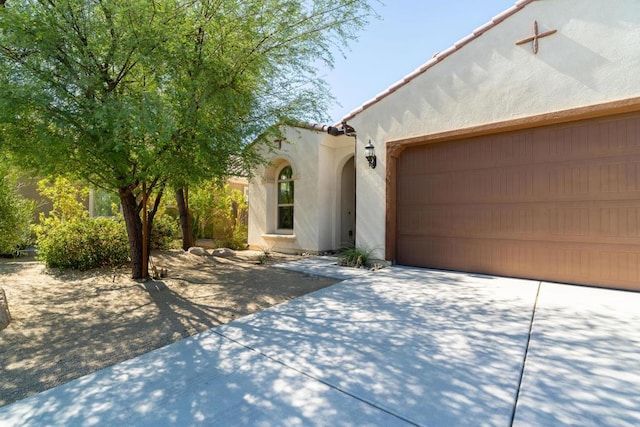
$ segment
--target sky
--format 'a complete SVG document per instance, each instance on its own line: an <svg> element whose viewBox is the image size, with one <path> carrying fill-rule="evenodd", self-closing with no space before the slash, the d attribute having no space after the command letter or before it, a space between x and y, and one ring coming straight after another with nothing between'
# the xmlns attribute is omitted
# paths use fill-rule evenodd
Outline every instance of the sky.
<svg viewBox="0 0 640 427"><path fill-rule="evenodd" d="M336 54L334 69L322 74L323 79L328 83L336 99L341 105L336 105L327 112L331 119L329 124L337 123L350 112L374 97L428 61L436 53L446 49L515 4L516 0L382 0L385 4L378 4L371 1L381 19L374 19L362 30L357 34L358 38L350 44L346 59Z"/></svg>

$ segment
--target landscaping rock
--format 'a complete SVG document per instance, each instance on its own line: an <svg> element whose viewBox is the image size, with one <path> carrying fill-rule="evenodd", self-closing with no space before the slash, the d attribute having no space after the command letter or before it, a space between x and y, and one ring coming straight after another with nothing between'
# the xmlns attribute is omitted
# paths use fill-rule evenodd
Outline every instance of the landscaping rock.
<svg viewBox="0 0 640 427"><path fill-rule="evenodd" d="M226 248L216 248L212 253L212 255L216 257L227 258L235 256L237 254L232 249Z"/></svg>
<svg viewBox="0 0 640 427"><path fill-rule="evenodd" d="M207 255L207 253L203 248L199 247L190 247L187 253L199 256L203 256Z"/></svg>
<svg viewBox="0 0 640 427"><path fill-rule="evenodd" d="M0 287L0 330L2 330L8 326L11 321L11 318L9 310L8 303L4 289Z"/></svg>

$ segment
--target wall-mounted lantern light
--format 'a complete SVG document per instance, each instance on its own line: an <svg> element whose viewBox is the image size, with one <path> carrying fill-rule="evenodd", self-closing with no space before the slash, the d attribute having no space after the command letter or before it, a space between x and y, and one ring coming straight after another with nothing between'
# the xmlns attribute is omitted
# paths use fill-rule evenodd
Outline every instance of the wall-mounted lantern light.
<svg viewBox="0 0 640 427"><path fill-rule="evenodd" d="M376 168L377 163L377 159L375 153L375 148L372 144L370 140L369 139L369 143L364 147L365 149L365 157L368 161L369 167L373 169Z"/></svg>

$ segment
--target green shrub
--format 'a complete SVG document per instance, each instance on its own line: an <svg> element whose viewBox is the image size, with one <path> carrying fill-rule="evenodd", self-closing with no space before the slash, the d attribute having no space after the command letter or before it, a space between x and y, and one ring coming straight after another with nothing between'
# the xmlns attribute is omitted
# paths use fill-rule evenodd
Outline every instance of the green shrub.
<svg viewBox="0 0 640 427"><path fill-rule="evenodd" d="M24 198L18 192L18 186L17 181L6 167L0 167L0 255L15 255L19 249L28 245L30 238L30 224L32 219L35 206L34 202Z"/></svg>
<svg viewBox="0 0 640 427"><path fill-rule="evenodd" d="M72 181L64 177L57 177L55 178L49 178L38 181L38 191L41 196L50 200L52 204L52 210L46 215L41 213L40 218L40 222L48 226L47 222L62 222L76 218L86 218L90 215L86 206L89 194L89 188Z"/></svg>
<svg viewBox="0 0 640 427"><path fill-rule="evenodd" d="M33 227L37 237L39 256L49 268L65 268L83 270L108 266L117 266L125 264L129 261L129 246L125 223L118 211L115 198L104 192L100 214L116 214L110 217L90 218L86 205L89 189L62 176L54 179L45 179L38 183L39 191L42 196L51 200L53 208L47 215L41 213L40 224ZM178 235L177 220L169 215L160 214L154 219L150 242L151 249L166 249L171 247ZM106 203L114 205L107 210Z"/></svg>
<svg viewBox="0 0 640 427"><path fill-rule="evenodd" d="M232 249L245 249L247 242L247 223L246 218L248 207L244 194L238 190L230 191L228 185L221 186L214 181L207 181L191 189L189 195L189 208L192 213L194 238L200 238L213 239L217 247L228 247Z"/></svg>
<svg viewBox="0 0 640 427"><path fill-rule="evenodd" d="M85 205L89 190L81 185L63 177L41 180L38 184L40 194L51 200L53 208L47 215L41 214L39 224L33 227L37 237L38 253L48 268L59 268L83 270L108 266L118 266L126 264L129 260L129 245L124 221L117 217L108 218L104 217L90 218Z"/></svg>
<svg viewBox="0 0 640 427"><path fill-rule="evenodd" d="M65 268L81 270L86 270L99 267L125 265L129 260L129 246L124 221L110 218L90 218L84 219L74 218L63 222L49 225L45 232L40 232L38 238L39 255L48 268Z"/></svg>
<svg viewBox="0 0 640 427"><path fill-rule="evenodd" d="M248 226L241 224L234 226L231 235L223 238L214 240L214 245L217 247L224 247L229 248L235 250L244 250L247 248L248 234Z"/></svg>
<svg viewBox="0 0 640 427"><path fill-rule="evenodd" d="M176 247L176 241L180 236L180 232L177 219L167 214L154 218L151 234L151 244L150 242L151 249L169 249L179 247L180 243L178 241Z"/></svg>
<svg viewBox="0 0 640 427"><path fill-rule="evenodd" d="M338 254L338 265L359 268L370 268L373 260L372 256L373 250L353 246L341 250Z"/></svg>

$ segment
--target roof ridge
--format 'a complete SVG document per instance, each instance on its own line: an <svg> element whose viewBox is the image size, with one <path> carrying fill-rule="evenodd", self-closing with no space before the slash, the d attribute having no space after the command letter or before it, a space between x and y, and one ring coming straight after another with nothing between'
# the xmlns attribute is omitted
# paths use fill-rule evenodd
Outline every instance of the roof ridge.
<svg viewBox="0 0 640 427"><path fill-rule="evenodd" d="M380 101L421 75L426 71L449 56L497 25L523 8L530 3L537 0L517 0L513 6L499 14L495 16L488 22L477 28L471 33L456 42L451 46L443 51L435 53L432 58L412 72L405 76L400 80L390 86L385 90L350 112L341 119L340 123L350 120L359 113Z"/></svg>

